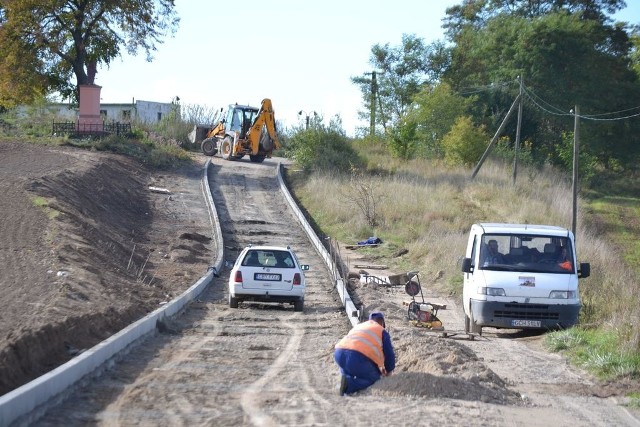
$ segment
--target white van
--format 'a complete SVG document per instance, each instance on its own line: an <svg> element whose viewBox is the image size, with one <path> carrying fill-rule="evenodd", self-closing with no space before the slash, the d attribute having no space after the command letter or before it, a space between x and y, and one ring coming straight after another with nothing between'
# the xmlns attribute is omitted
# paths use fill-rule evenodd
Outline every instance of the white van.
<svg viewBox="0 0 640 427"><path fill-rule="evenodd" d="M567 328L577 323L581 305L577 279L590 276L590 263L577 264L574 236L571 231L560 227L541 225L493 223L478 223L471 226L465 257L462 262L462 271L464 275L463 302L465 317L465 332L481 334L484 327L523 329L527 328L548 329Z"/></svg>

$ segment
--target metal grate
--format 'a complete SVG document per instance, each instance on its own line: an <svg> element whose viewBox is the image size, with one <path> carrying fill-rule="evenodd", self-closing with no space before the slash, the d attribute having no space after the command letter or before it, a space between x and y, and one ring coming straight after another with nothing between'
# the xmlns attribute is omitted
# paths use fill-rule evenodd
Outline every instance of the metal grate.
<svg viewBox="0 0 640 427"><path fill-rule="evenodd" d="M540 304L522 304L516 305L510 304L506 304L504 310L494 310L493 317L498 318L515 318L529 320L559 320L560 316L559 312L551 312L548 305Z"/></svg>

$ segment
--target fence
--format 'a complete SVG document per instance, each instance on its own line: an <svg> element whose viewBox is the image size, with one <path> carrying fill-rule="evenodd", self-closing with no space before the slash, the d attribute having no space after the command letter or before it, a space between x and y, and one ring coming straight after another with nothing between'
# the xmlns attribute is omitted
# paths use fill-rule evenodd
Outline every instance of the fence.
<svg viewBox="0 0 640 427"><path fill-rule="evenodd" d="M59 122L53 122L53 135L59 135L64 134L72 136L101 136L113 134L120 135L126 135L132 133L131 123L121 123L117 122L109 123L93 123Z"/></svg>

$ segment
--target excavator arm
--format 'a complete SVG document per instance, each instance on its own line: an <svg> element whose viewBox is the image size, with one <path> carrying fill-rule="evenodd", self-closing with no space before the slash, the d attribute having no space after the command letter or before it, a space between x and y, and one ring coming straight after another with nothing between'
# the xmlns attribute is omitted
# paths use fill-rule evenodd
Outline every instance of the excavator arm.
<svg viewBox="0 0 640 427"><path fill-rule="evenodd" d="M270 99L263 99L257 117L247 133L247 138L250 143L252 153L262 153L270 157L272 151L280 148L278 137L276 131L276 127L273 107ZM263 127L266 127L269 142L265 140L266 137L261 140Z"/></svg>

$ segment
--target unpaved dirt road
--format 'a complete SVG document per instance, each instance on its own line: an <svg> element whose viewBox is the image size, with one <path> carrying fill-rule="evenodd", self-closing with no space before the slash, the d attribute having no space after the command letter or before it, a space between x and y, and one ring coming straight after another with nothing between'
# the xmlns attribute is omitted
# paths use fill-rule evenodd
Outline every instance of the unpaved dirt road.
<svg viewBox="0 0 640 427"><path fill-rule="evenodd" d="M332 359L332 346L350 327L330 278L318 256L278 191L274 159L257 165L247 161L225 162L215 157L209 176L214 198L221 220L225 245L225 258L230 262L247 243L289 244L296 249L302 263L310 264L304 313L295 313L292 306L280 306L241 304L237 310L228 307L225 270L199 299L163 333L145 340L102 376L76 388L65 402L51 408L35 426L133 426L343 425L524 426L627 426L640 425L630 412L613 398L599 396L595 382L583 373L571 368L560 356L541 350L540 337L486 329L484 336L472 341L465 334L444 338L407 323L404 289L354 283L353 289L368 311L384 310L398 358L397 371L356 396L338 397L338 371ZM431 294L423 279L426 298L449 306L439 314L447 329L462 330L463 318L455 302Z"/></svg>

